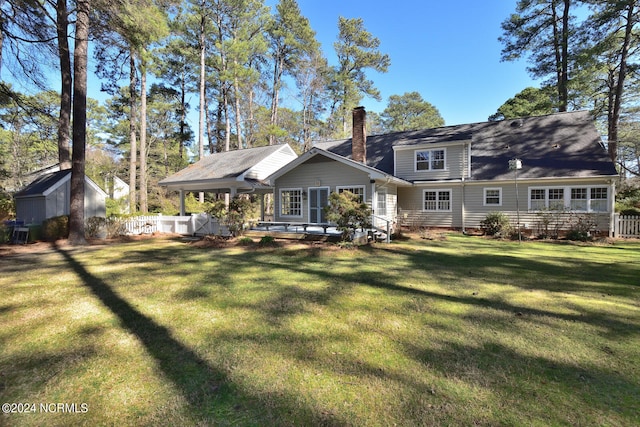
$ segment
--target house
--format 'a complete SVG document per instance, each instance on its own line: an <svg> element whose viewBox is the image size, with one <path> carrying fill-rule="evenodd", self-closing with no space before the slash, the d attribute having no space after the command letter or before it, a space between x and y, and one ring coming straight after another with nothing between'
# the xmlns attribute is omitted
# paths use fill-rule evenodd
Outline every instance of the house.
<svg viewBox="0 0 640 427"><path fill-rule="evenodd" d="M22 190L15 194L16 214L17 219L23 221L27 224L41 224L45 219L70 214L70 191L71 169L43 174ZM85 218L106 216L106 207L105 203L107 195L102 189L85 175L85 195L84 199L85 211Z"/></svg>
<svg viewBox="0 0 640 427"><path fill-rule="evenodd" d="M272 193L272 189L265 180L270 175L298 156L288 144L252 148L211 154L180 171L160 181L159 184L171 190L180 191L181 215L185 215L185 205L184 200L186 192L202 192L229 193L232 197L238 194L257 194L262 195ZM262 211L264 216L264 201L263 202Z"/></svg>
<svg viewBox="0 0 640 427"><path fill-rule="evenodd" d="M378 226L387 221L404 226L442 227L461 229L478 228L488 213L498 211L506 213L515 225L518 217L522 227L533 229L540 220L540 213L550 210L589 214L596 220L598 230L612 234L613 228L614 198L618 174L604 146L588 112L571 112L495 122L487 122L371 136L366 135L366 111L361 106L353 111L353 137L348 139L318 143L310 150L273 173L269 179L274 188L275 208L275 221L324 222L324 208L331 192L351 191L371 206ZM521 165L521 170L510 169L510 165Z"/></svg>

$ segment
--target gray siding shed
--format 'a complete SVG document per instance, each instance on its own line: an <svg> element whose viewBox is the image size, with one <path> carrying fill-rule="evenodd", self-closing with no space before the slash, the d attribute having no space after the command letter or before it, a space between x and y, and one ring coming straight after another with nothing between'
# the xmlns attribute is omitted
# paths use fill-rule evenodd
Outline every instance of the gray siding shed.
<svg viewBox="0 0 640 427"><path fill-rule="evenodd" d="M71 170L64 170L41 176L14 196L16 207L17 219L29 224L40 224L48 218L70 214L70 186ZM91 180L85 176L85 218L96 216L101 217L106 217L106 200L107 194Z"/></svg>

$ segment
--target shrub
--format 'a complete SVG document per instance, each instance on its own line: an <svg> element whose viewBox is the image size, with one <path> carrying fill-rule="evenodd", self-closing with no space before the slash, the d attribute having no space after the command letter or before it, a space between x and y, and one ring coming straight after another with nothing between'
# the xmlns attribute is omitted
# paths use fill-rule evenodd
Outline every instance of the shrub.
<svg viewBox="0 0 640 427"><path fill-rule="evenodd" d="M44 221L42 226L43 234L44 239L48 241L54 241L62 239L68 238L69 232L69 215L60 216L47 219Z"/></svg>
<svg viewBox="0 0 640 427"><path fill-rule="evenodd" d="M551 238L556 239L559 237L560 231L564 224L567 216L564 208L546 208L536 213L537 218L538 218L536 222L537 236L542 239Z"/></svg>
<svg viewBox="0 0 640 427"><path fill-rule="evenodd" d="M486 235L495 236L508 236L511 232L512 227L511 226L508 216L502 212L489 212L486 216L480 223L481 228Z"/></svg>
<svg viewBox="0 0 640 427"><path fill-rule="evenodd" d="M243 238L239 239L238 243L243 246L249 246L253 244L253 240L249 237L241 237Z"/></svg>
<svg viewBox="0 0 640 427"><path fill-rule="evenodd" d="M260 241L259 244L259 246L263 247L270 246L275 246L276 244L274 237L270 236L263 236Z"/></svg>
<svg viewBox="0 0 640 427"><path fill-rule="evenodd" d="M243 233L244 225L248 219L257 216L257 204L250 197L244 196L238 196L231 199L228 211L223 200L216 201L211 204L207 211L211 216L218 219L221 224L227 226L232 235L237 236Z"/></svg>
<svg viewBox="0 0 640 427"><path fill-rule="evenodd" d="M343 240L347 240L350 236L352 232L359 228L371 228L371 211L367 204L360 201L358 197L349 191L345 191L341 193L334 192L329 197L329 203L325 210L327 216L327 220L336 224L338 230L342 231L342 236Z"/></svg>
<svg viewBox="0 0 640 427"><path fill-rule="evenodd" d="M115 216L110 216L112 217L107 218L105 222L106 234L107 238L112 238L122 236L126 234L125 220L123 218Z"/></svg>
<svg viewBox="0 0 640 427"><path fill-rule="evenodd" d="M106 218L100 217L94 217L87 218L85 226L85 233L88 238L97 238L103 236L106 231L106 222L107 222Z"/></svg>
<svg viewBox="0 0 640 427"><path fill-rule="evenodd" d="M565 237L569 240L582 241L589 241L593 239L592 233L596 230L597 224L594 217L590 214L583 214L579 215L572 215L570 227Z"/></svg>

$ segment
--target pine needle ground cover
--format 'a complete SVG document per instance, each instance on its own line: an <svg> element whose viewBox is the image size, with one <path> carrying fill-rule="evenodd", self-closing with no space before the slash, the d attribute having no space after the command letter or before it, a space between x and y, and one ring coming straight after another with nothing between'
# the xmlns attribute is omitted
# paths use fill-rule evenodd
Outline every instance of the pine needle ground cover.
<svg viewBox="0 0 640 427"><path fill-rule="evenodd" d="M480 425L599 425L634 426L640 422L640 242L593 245L506 242L452 234L443 240L412 239L357 249L299 245L274 247L242 246L203 248L166 238L77 249L58 247L47 251L0 258L0 391L1 425Z"/></svg>

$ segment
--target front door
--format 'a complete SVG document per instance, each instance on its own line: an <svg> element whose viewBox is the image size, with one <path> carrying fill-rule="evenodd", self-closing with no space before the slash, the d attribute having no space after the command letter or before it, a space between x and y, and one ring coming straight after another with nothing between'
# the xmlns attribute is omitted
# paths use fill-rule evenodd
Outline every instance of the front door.
<svg viewBox="0 0 640 427"><path fill-rule="evenodd" d="M309 223L326 223L326 216L324 211L324 207L328 206L329 188L309 188Z"/></svg>

